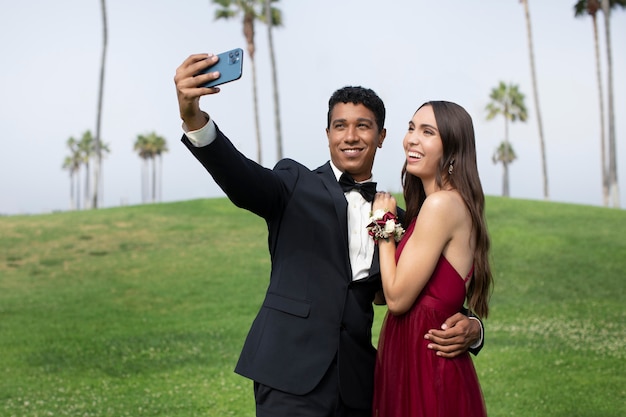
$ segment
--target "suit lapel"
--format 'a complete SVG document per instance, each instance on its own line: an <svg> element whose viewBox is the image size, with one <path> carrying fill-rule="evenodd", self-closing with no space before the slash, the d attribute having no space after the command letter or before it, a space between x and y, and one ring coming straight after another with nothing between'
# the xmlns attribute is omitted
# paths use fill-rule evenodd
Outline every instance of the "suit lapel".
<svg viewBox="0 0 626 417"><path fill-rule="evenodd" d="M341 232L347 246L347 236L348 232L347 225L347 202L344 194L336 179L329 162L326 163L326 164L317 169L317 173L319 174L323 184L329 193L334 204L336 214L341 227Z"/></svg>
<svg viewBox="0 0 626 417"><path fill-rule="evenodd" d="M348 241L347 208L348 204L344 194L340 186L339 185L329 162L328 162L316 170L324 186L331 197L340 228L341 239L343 240L343 246L345 249L344 259L346 259L346 264L350 273L349 279L351 279L351 269L348 251Z"/></svg>

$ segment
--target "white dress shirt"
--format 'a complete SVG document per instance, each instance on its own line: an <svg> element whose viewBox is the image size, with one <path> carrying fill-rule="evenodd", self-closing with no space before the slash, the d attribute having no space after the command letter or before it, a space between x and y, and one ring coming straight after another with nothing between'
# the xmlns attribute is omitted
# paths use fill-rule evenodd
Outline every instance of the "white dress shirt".
<svg viewBox="0 0 626 417"><path fill-rule="evenodd" d="M352 268L352 280L357 280L367 278L372 261L374 252L374 241L368 233L366 228L369 223L371 211L372 203L365 200L357 190L353 190L344 193L348 204L348 238L350 263ZM330 164L338 182L342 172L331 162ZM373 179L371 178L362 182L368 182Z"/></svg>

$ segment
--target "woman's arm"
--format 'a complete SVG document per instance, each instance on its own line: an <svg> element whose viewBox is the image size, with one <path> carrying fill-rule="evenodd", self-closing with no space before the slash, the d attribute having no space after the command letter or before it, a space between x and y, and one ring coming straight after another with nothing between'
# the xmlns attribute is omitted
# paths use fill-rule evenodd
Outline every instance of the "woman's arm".
<svg viewBox="0 0 626 417"><path fill-rule="evenodd" d="M450 192L445 191L433 193L425 200L415 224L415 229L405 245L403 252L396 265L395 258L396 245L392 239L379 241L379 251L381 275L386 302L391 313L397 315L402 314L409 310L430 278L442 253L452 238L455 231L459 226L459 217L456 199ZM391 201L383 197L378 202L378 196L374 207L384 208L384 204L391 205Z"/></svg>

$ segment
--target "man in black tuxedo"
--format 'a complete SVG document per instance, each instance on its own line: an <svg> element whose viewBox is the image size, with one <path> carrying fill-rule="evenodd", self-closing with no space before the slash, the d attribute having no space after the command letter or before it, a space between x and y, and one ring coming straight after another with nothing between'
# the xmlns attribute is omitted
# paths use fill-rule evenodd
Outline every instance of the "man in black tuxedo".
<svg viewBox="0 0 626 417"><path fill-rule="evenodd" d="M265 168L240 153L199 106L199 97L219 92L219 88L201 88L197 86L219 77L216 73L196 74L217 62L213 54L190 55L176 71L175 81L184 132L182 140L235 205L253 212L266 220L269 234L268 242L272 265L269 285L264 301L248 335L235 371L253 380L257 417L370 416L376 351L371 342L374 297L381 289L378 261L373 241L366 232L371 203L357 189L343 189L340 183L370 183L375 153L382 146L386 133L384 127L385 109L382 100L371 90L359 87L345 87L335 92L329 102L327 134L331 160L313 171L293 160L283 159L272 169ZM482 343L482 324L458 313L446 322L447 330L435 330L430 337L433 349L443 356L454 356L478 341Z"/></svg>

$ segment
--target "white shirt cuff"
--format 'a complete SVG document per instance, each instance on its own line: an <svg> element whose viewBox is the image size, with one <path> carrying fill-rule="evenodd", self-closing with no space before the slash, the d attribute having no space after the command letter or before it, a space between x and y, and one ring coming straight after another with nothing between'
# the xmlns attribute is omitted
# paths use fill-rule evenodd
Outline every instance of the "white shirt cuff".
<svg viewBox="0 0 626 417"><path fill-rule="evenodd" d="M469 319L473 319L478 321L480 325L480 337L478 341L469 347L472 349L475 349L479 347L482 344L484 336L484 331L483 326L481 322L478 318L471 316L469 316Z"/></svg>
<svg viewBox="0 0 626 417"><path fill-rule="evenodd" d="M193 146L197 147L201 147L206 146L213 142L216 138L217 134L216 129L214 122L210 119L209 115L203 112L207 119L207 123L201 128L197 130L189 131L185 123L182 124L182 128L190 142Z"/></svg>

